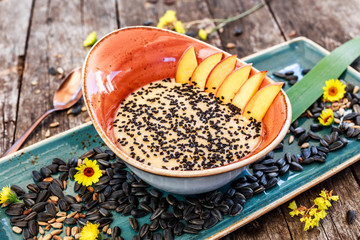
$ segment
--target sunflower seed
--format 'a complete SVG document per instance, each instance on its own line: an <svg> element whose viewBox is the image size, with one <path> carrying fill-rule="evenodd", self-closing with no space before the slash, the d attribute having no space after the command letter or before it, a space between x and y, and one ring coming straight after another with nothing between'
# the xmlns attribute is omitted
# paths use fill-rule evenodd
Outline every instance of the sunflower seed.
<svg viewBox="0 0 360 240"><path fill-rule="evenodd" d="M139 234L142 239L148 232L149 230L149 224L143 224L141 228L140 227L140 231Z"/></svg>
<svg viewBox="0 0 360 240"><path fill-rule="evenodd" d="M152 208L147 205L143 203L141 203L140 202L139 207L147 211L148 212L154 212Z"/></svg>
<svg viewBox="0 0 360 240"><path fill-rule="evenodd" d="M47 212L53 215L54 216L55 216L57 212L56 207L54 203L49 203L45 206L46 212Z"/></svg>
<svg viewBox="0 0 360 240"><path fill-rule="evenodd" d="M18 197L20 197L24 195L25 193L25 191L19 186L15 185L11 185L11 190L15 192Z"/></svg>
<svg viewBox="0 0 360 240"><path fill-rule="evenodd" d="M115 239L118 237L120 237L121 233L121 229L117 226L116 226L112 228L112 238Z"/></svg>
<svg viewBox="0 0 360 240"><path fill-rule="evenodd" d="M147 215L148 213L148 211L141 209L132 209L130 214L134 217L137 218L141 218Z"/></svg>
<svg viewBox="0 0 360 240"><path fill-rule="evenodd" d="M46 178L51 176L52 173L51 170L45 167L43 167L40 169L40 173L42 177L42 178ZM34 175L34 170L33 172L33 177Z"/></svg>
<svg viewBox="0 0 360 240"><path fill-rule="evenodd" d="M19 227L23 228L28 226L28 221L16 221L18 222L14 222L13 225Z"/></svg>
<svg viewBox="0 0 360 240"><path fill-rule="evenodd" d="M88 215L85 217L90 221L92 221L100 219L102 216L100 213L94 213L96 214Z"/></svg>
<svg viewBox="0 0 360 240"><path fill-rule="evenodd" d="M233 217L234 216L238 216L236 215L240 214L243 209L243 206L238 203L236 203L230 208L229 212L229 216Z"/></svg>
<svg viewBox="0 0 360 240"><path fill-rule="evenodd" d="M22 233L22 229L19 227L15 226L12 228L13 232L14 232L18 234Z"/></svg>
<svg viewBox="0 0 360 240"><path fill-rule="evenodd" d="M58 171L59 165L57 164L52 164L45 167L51 170L49 171L53 172L51 173L54 174L58 173Z"/></svg>
<svg viewBox="0 0 360 240"><path fill-rule="evenodd" d="M154 212L150 217L149 220L150 218L150 222L151 221L157 218L163 213L165 209L163 208L157 208Z"/></svg>
<svg viewBox="0 0 360 240"><path fill-rule="evenodd" d="M22 233L22 237L25 239L27 239L31 237L31 235L28 229L29 228L24 228Z"/></svg>
<svg viewBox="0 0 360 240"><path fill-rule="evenodd" d="M62 165L66 165L66 163L62 160L58 158L54 158L52 161L53 164Z"/></svg>
<svg viewBox="0 0 360 240"><path fill-rule="evenodd" d="M154 219L156 220L151 221L151 223L149 227L149 230L152 231L156 231L159 227L159 219Z"/></svg>
<svg viewBox="0 0 360 240"><path fill-rule="evenodd" d="M313 157L309 157L309 158L303 160L302 163L303 164L310 164L314 162L314 158Z"/></svg>
<svg viewBox="0 0 360 240"><path fill-rule="evenodd" d="M70 206L71 210L75 212L76 211L77 212L81 212L83 210L83 206L80 204L78 204L74 203L76 204L71 204Z"/></svg>
<svg viewBox="0 0 360 240"><path fill-rule="evenodd" d="M61 188L57 183L53 182L49 187L49 191L53 194L61 199L64 198L64 193L63 193Z"/></svg>
<svg viewBox="0 0 360 240"><path fill-rule="evenodd" d="M212 216L211 216L205 223L203 226L204 229L209 229L216 225L218 223L218 219L216 217Z"/></svg>
<svg viewBox="0 0 360 240"><path fill-rule="evenodd" d="M65 212L69 210L70 208L69 202L68 204L64 199L60 199L58 202L59 209L62 211L66 211Z"/></svg>
<svg viewBox="0 0 360 240"><path fill-rule="evenodd" d="M181 236L183 232L184 228L185 227L183 223L179 222L175 225L174 230L174 234L178 236Z"/></svg>
<svg viewBox="0 0 360 240"><path fill-rule="evenodd" d="M303 170L303 168L300 164L295 162L291 162L290 165L290 169L294 171L298 171L299 172Z"/></svg>
<svg viewBox="0 0 360 240"><path fill-rule="evenodd" d="M96 219L95 223L99 223L99 225L100 223L99 228L105 227L104 226L112 223L113 221L113 219L111 218L101 218L97 220Z"/></svg>
<svg viewBox="0 0 360 240"><path fill-rule="evenodd" d="M46 190L47 190L50 185L50 182L38 182L37 185L40 189L39 190L41 189Z"/></svg>
<svg viewBox="0 0 360 240"><path fill-rule="evenodd" d="M131 217L130 216L129 221L130 225L135 232L138 232L139 230L139 226L138 222L135 218Z"/></svg>
<svg viewBox="0 0 360 240"><path fill-rule="evenodd" d="M333 143L329 146L329 150L332 151L334 151L339 149L343 147L344 145L345 144L341 141L337 141Z"/></svg>
<svg viewBox="0 0 360 240"><path fill-rule="evenodd" d="M164 239L167 240L172 240L174 239L172 230L168 228L167 228L163 230L164 235Z"/></svg>
<svg viewBox="0 0 360 240"><path fill-rule="evenodd" d="M155 189L150 189L149 191L150 195L157 198L161 197L162 193L159 191Z"/></svg>
<svg viewBox="0 0 360 240"><path fill-rule="evenodd" d="M355 211L353 210L348 210L346 215L346 219L348 224L352 224L354 222L355 216Z"/></svg>
<svg viewBox="0 0 360 240"><path fill-rule="evenodd" d="M48 203L46 202L38 202L40 203L36 203L32 208L32 211L36 212L40 212L44 210L47 204L48 206Z"/></svg>
<svg viewBox="0 0 360 240"><path fill-rule="evenodd" d="M116 209L119 204L115 201L109 201L99 204L99 206L108 210L112 210Z"/></svg>
<svg viewBox="0 0 360 240"><path fill-rule="evenodd" d="M319 131L323 129L323 126L319 124L312 124L310 127L311 131L315 132Z"/></svg>
<svg viewBox="0 0 360 240"><path fill-rule="evenodd" d="M69 171L69 167L66 165L60 165L58 169L58 171L63 172L68 172Z"/></svg>
<svg viewBox="0 0 360 240"><path fill-rule="evenodd" d="M5 210L5 213L8 215L13 216L17 216L22 215L23 211L23 209L19 207L15 208L9 208Z"/></svg>
<svg viewBox="0 0 360 240"><path fill-rule="evenodd" d="M185 214L183 219L186 221L187 221L198 218L200 216L198 214L192 213L190 214L186 215Z"/></svg>
<svg viewBox="0 0 360 240"><path fill-rule="evenodd" d="M38 221L45 222L46 222L54 218L53 215L50 214L45 212L41 212L39 213L38 214Z"/></svg>
<svg viewBox="0 0 360 240"><path fill-rule="evenodd" d="M160 217L161 219L168 220L172 219L174 217L173 213L167 212L163 212Z"/></svg>

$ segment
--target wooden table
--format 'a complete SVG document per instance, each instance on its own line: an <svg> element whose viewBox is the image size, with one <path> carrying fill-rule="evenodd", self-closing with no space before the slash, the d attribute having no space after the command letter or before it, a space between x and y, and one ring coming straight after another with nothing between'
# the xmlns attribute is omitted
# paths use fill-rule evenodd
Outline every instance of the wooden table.
<svg viewBox="0 0 360 240"><path fill-rule="evenodd" d="M61 67L67 72L76 67L81 66L89 48L82 48L82 42L91 31L96 31L99 37L115 29L126 26L141 25L148 20L157 23L159 17L168 9L176 10L178 18L184 22L206 18L225 18L241 13L257 4L259 0L176 0L175 5L165 5L164 0L160 0L154 4L139 0L73 0L69 1L57 0L0 0L0 134L0 153L4 152L30 125L35 119L52 106L52 95L61 82L60 77L48 74L49 67ZM216 33L207 41L233 54L237 54L240 58L298 36L307 36L330 51L348 40L360 35L360 0L354 0L272 0L256 12L225 27L222 32ZM228 235L224 239L357 239L360 234L360 222L358 216L352 225L347 224L345 218L348 209L354 209L360 217L360 164L357 163L296 198L297 202L308 206L322 188L331 189L340 196L340 200L336 202L318 228L308 232L304 232L298 218L290 218L288 204L284 204L255 221ZM25 144L27 146L46 138L47 133L54 135L89 120L85 111L76 116L69 115L64 111L48 117L36 130ZM234 28L243 28L242 36L234 36ZM48 128L51 122L60 122L57 128ZM236 48L226 49L227 43L235 43Z"/></svg>

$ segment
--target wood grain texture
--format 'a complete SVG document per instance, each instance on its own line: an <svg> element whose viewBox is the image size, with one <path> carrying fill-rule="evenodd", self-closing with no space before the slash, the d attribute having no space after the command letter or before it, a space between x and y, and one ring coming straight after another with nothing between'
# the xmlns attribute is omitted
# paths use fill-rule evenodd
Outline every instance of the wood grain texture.
<svg viewBox="0 0 360 240"><path fill-rule="evenodd" d="M60 78L48 74L48 67L61 67L67 72L77 66L81 66L88 49L82 47L82 42L91 31L97 31L98 38L119 27L118 21L122 27L126 26L141 25L150 19L154 26L167 9L176 10L178 19L184 22L207 18L226 18L240 13L256 5L259 1L234 0L230 1L208 0L177 0L174 5L165 5L163 0L159 0L155 5L144 0L109 0L105 1L89 0L70 1L52 0L36 0L33 11L33 18L30 22L32 0L0 0L0 80L0 134L0 152L4 152L14 139L15 129L17 139L35 119L52 106L52 95L61 82ZM216 33L209 37L209 43L242 57L274 45L291 38L290 33L296 31L294 36L306 36L329 50L333 49L342 43L360 34L360 19L358 15L360 5L358 0L341 1L337 0L321 0L317 1L305 0L270 0L267 5L251 15L225 26L222 33ZM321 184L298 196L296 201L309 207L322 188L331 189L341 197L328 212L328 216L321 222L319 228L304 232L298 217L290 218L287 203L223 238L230 239L357 239L360 234L359 229L360 221L358 215L352 225L347 224L345 218L347 210L353 209L359 214L360 198L359 193L360 163L357 163ZM62 112L49 117L36 131L26 145L34 143L44 139L49 123L56 121L60 122L60 127L50 129L52 135L78 125L87 118L87 114L83 113L75 117ZM236 27L243 28L243 34L237 37L232 34ZM236 43L236 49L226 49L227 43ZM25 69L17 69L22 66L22 59L26 54ZM27 28L31 22L30 35L27 35ZM194 27L191 31L197 31Z"/></svg>
<svg viewBox="0 0 360 240"><path fill-rule="evenodd" d="M220 35L224 49L232 54L236 54L241 58L279 43L284 42L281 33L266 5L252 14L234 22L227 24L223 29L223 31ZM253 7L261 2L257 0L245 1L237 0L229 1L207 0L211 13L213 18L218 18L222 19L237 15ZM234 36L234 29L239 28L243 29L243 34L239 36ZM237 47L230 49L226 48L228 43L234 43Z"/></svg>
<svg viewBox="0 0 360 240"><path fill-rule="evenodd" d="M106 1L99 5L96 1L62 1L52 0L50 1L36 1L34 8L33 24L30 32L27 57L25 61L25 67L19 104L19 112L22 117L18 118L16 136L17 138L25 131L32 122L48 109L52 108L52 96L63 80L58 76L53 76L48 73L48 69L52 67L56 68L60 67L64 69L65 73L70 71L74 68L82 65L85 58L86 54L89 49L82 46L83 41L89 33L95 30L101 36L117 28L115 5L115 1ZM45 138L46 131L50 130L51 135L58 133L79 125L87 118L87 114L83 113L78 116L67 115L66 110L52 115L45 120L30 137L27 145L34 143ZM55 121L59 122L60 126L56 128L49 128L49 124Z"/></svg>
<svg viewBox="0 0 360 240"><path fill-rule="evenodd" d="M333 202L333 206L327 211L328 215L320 223L319 227L306 232L302 231L304 224L299 222L299 217L292 217L288 214L291 210L288 207L289 202L281 206L290 229L293 239L356 239L360 236L359 225L359 219L356 217L354 223L350 225L346 223L346 214L349 209L355 210L355 212L359 212L359 186L349 168L346 169L306 192L294 198L298 205L303 205L307 207L312 206L314 200L323 189L333 190L335 194L340 196L339 201Z"/></svg>
<svg viewBox="0 0 360 240"><path fill-rule="evenodd" d="M309 38L331 51L342 43L355 37L360 34L360 19L358 16L360 9L360 5L358 0L350 0L345 2L337 0L321 0L317 1L307 0L291 0L285 1L271 0L269 4L273 12L276 19L283 30L284 34L287 39L298 36L304 36ZM293 36L289 36L294 30L296 34Z"/></svg>
<svg viewBox="0 0 360 240"><path fill-rule="evenodd" d="M276 208L265 215L250 223L237 230L223 238L225 240L240 240L257 239L261 240L272 239L286 240L291 239L291 236L285 220L280 208Z"/></svg>
<svg viewBox="0 0 360 240"><path fill-rule="evenodd" d="M15 128L17 117L17 105L20 86L21 82L23 63L24 57L26 53L26 43L27 33L30 21L32 1L28 0L22 0L17 2L23 7L19 8L14 8L14 1L10 0L0 1L0 60L0 130L1 135L0 140L0 155L10 147L15 135Z"/></svg>
<svg viewBox="0 0 360 240"><path fill-rule="evenodd" d="M201 0L178 0L172 5L168 5L164 4L164 1L159 1L155 4L147 2L143 0L137 0L129 1L123 0L118 2L119 7L119 11L120 21L121 27L130 26L143 25L147 21L152 21L154 26L156 26L159 18L168 10L175 10L177 19L185 23L190 22L195 20L208 19L210 15L209 9L205 1ZM220 40L219 35L216 33L209 35L208 43L218 47L222 47ZM215 26L211 21L205 21L205 23L195 27L189 29L189 31L194 31L201 27L209 27L211 28ZM134 5L138 6L135 9Z"/></svg>

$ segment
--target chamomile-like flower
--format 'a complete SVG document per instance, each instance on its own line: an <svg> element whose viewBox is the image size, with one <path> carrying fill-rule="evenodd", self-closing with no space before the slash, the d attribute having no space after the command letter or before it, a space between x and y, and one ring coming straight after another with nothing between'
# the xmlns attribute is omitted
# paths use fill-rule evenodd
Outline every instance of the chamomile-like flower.
<svg viewBox="0 0 360 240"><path fill-rule="evenodd" d="M331 125L334 119L334 115L332 109L327 109L323 110L318 119L321 125L326 126L327 126Z"/></svg>
<svg viewBox="0 0 360 240"><path fill-rule="evenodd" d="M15 193L11 191L11 189L10 185L7 186L2 188L1 192L0 193L0 204L9 204L15 202L20 202L17 198L16 194Z"/></svg>
<svg viewBox="0 0 360 240"><path fill-rule="evenodd" d="M326 86L322 88L324 89L323 98L327 101L328 101L332 102L337 101L343 98L345 93L346 93L345 88L347 86L337 79L336 80L332 79L329 80L325 82Z"/></svg>
<svg viewBox="0 0 360 240"><path fill-rule="evenodd" d="M89 186L99 181L99 178L102 176L102 172L99 167L96 160L92 161L87 158L85 158L85 164L82 164L78 167L76 167L77 172L74 177L75 181L85 186Z"/></svg>
<svg viewBox="0 0 360 240"><path fill-rule="evenodd" d="M87 223L83 228L80 233L80 240L97 240L100 232L99 231L98 226L99 228L99 223L97 224L92 224L91 222L87 222Z"/></svg>

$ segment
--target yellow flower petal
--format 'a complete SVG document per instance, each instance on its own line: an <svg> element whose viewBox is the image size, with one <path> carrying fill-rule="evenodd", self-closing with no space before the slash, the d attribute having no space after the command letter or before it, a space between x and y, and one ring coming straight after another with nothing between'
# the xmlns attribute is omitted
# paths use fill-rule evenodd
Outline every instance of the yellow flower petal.
<svg viewBox="0 0 360 240"><path fill-rule="evenodd" d="M328 199L332 200L337 201L339 200L339 196L335 195L333 196L332 196Z"/></svg>
<svg viewBox="0 0 360 240"><path fill-rule="evenodd" d="M329 80L325 82L326 86L324 87L323 88L324 91L323 96L324 99L331 102L337 101L343 98L345 93L346 93L345 88L347 86L337 79L336 80L332 79Z"/></svg>
<svg viewBox="0 0 360 240"><path fill-rule="evenodd" d="M207 33L204 29L200 29L198 33L199 37L203 40L205 40L203 41L207 40Z"/></svg>
<svg viewBox="0 0 360 240"><path fill-rule="evenodd" d="M326 109L324 110L323 110L318 119L321 125L326 126L327 126L331 125L334 119L334 115L332 110L330 109Z"/></svg>
<svg viewBox="0 0 360 240"><path fill-rule="evenodd" d="M97 36L95 31L94 31L88 35L86 39L85 41L84 39L83 45L84 47L88 47L93 45L95 44L97 40Z"/></svg>
<svg viewBox="0 0 360 240"><path fill-rule="evenodd" d="M7 186L2 188L2 191L0 193L0 203L3 204L1 203L6 203L9 199L10 194L11 190L10 185Z"/></svg>
<svg viewBox="0 0 360 240"><path fill-rule="evenodd" d="M83 228L80 234L81 235L80 240L94 240L98 239L99 233L98 226L99 228L99 223L97 224L92 224L91 222L87 222L87 223Z"/></svg>
<svg viewBox="0 0 360 240"><path fill-rule="evenodd" d="M89 186L93 184L94 183L98 182L100 177L102 176L102 172L99 167L96 160L92 161L85 157L84 164L82 164L78 167L76 167L76 170L78 170L74 177L75 181L76 181L80 184L84 185L85 186ZM91 176L90 176L84 172L88 170L89 170L91 174Z"/></svg>
<svg viewBox="0 0 360 240"><path fill-rule="evenodd" d="M181 21L176 21L175 25L174 26L176 32L183 34L185 34L186 31L183 26Z"/></svg>
<svg viewBox="0 0 360 240"><path fill-rule="evenodd" d="M295 200L291 202L288 207L289 208L293 210L297 209L297 205L295 201Z"/></svg>

